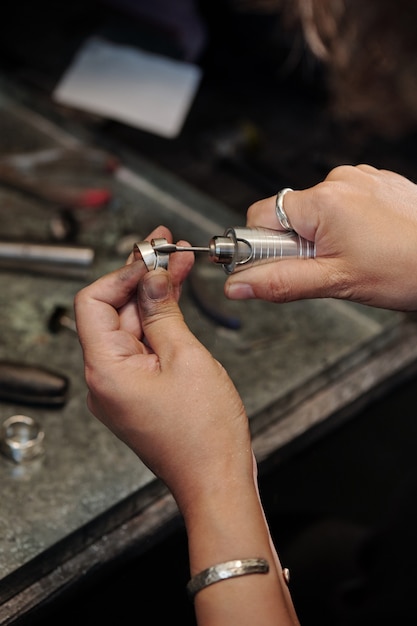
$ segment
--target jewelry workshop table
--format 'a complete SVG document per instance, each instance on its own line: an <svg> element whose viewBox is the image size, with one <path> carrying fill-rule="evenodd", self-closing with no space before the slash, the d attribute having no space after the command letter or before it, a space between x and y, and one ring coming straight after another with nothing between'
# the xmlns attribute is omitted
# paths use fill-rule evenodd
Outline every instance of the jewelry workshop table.
<svg viewBox="0 0 417 626"><path fill-rule="evenodd" d="M81 350L77 338L72 332L49 333L46 322L56 306L72 309L73 296L86 282L124 263L127 251L121 244L145 237L158 223L169 226L177 239L185 238L195 245L205 245L214 234L222 234L226 227L239 226L234 212L135 155L121 152L121 167L112 175L76 169L38 171L49 179L103 184L111 189L113 201L97 211L78 210L80 229L77 244L95 249L94 263L81 275L65 276L6 268L0 269L1 327L0 358L45 365L68 377L71 386L67 403L61 408L26 407L18 403L0 403L0 421L14 414L26 414L37 420L45 434L44 455L20 465L0 455L1 512L0 519L0 624L9 624L59 590L129 550L140 551L163 535L178 515L176 505L164 487L124 444L89 414L87 409ZM241 320L240 330L225 329L201 313L185 285L181 303L187 321L193 331L230 373L248 410L257 460L264 463L278 451L319 426L329 427L341 417L351 415L358 404L401 377L415 371L417 352L417 331L411 316L330 300L314 300L279 305L254 301L227 303L222 291L225 276L220 267L198 263L198 273L211 300ZM13 152L60 146L83 151L83 140L0 94L0 126L21 139L13 144ZM51 212L41 201L0 185L2 238L46 241L50 234ZM0 134L0 156L11 150L4 134Z"/></svg>

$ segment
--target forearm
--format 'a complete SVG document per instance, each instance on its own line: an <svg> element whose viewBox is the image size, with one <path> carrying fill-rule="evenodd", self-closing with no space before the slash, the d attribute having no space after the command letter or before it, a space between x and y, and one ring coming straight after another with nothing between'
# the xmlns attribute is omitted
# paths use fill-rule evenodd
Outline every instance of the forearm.
<svg viewBox="0 0 417 626"><path fill-rule="evenodd" d="M295 613L282 569L273 545L255 484L248 482L242 485L225 478L214 494L206 498L201 498L187 512L185 519L188 534L191 577L209 567L235 559L258 558L265 559L269 564L269 572L265 574L252 574L220 581L201 590L195 597L195 608L199 626L230 626L234 624L242 626L255 624L289 626L297 625L298 621Z"/></svg>

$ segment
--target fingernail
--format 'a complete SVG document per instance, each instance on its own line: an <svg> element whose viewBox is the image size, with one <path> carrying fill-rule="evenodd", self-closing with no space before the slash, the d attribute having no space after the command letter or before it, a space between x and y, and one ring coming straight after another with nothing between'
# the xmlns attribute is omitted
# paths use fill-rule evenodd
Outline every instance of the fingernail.
<svg viewBox="0 0 417 626"><path fill-rule="evenodd" d="M233 283L226 286L226 294L229 299L246 299L255 298L255 294L251 285L243 283Z"/></svg>
<svg viewBox="0 0 417 626"><path fill-rule="evenodd" d="M145 276L143 282L143 289L145 294L149 299L156 300L162 300L166 298L169 292L170 283L168 274L165 270L160 272L152 272L146 275Z"/></svg>

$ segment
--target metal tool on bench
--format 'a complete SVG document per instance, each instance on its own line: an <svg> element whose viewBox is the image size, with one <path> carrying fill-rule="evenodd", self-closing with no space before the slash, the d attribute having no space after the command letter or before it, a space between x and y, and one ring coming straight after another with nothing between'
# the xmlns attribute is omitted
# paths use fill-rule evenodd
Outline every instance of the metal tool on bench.
<svg viewBox="0 0 417 626"><path fill-rule="evenodd" d="M288 258L299 258L303 259L314 258L315 254L315 244L303 238L294 231L277 231L272 229L238 227L234 228L227 228L223 236L214 236L210 241L208 246L181 246L169 243L165 238L155 238L150 241L135 242L133 250L136 261L142 259L149 271L158 267L167 268L170 253L189 251L207 253L210 261L223 266L224 271L228 274L243 270L255 265L262 264Z"/></svg>
<svg viewBox="0 0 417 626"><path fill-rule="evenodd" d="M75 184L65 184L40 177L36 172L36 166L54 163L61 161L65 164L65 160L76 159L86 164L91 164L111 174L118 166L117 159L102 151L87 148L77 151L59 148L49 148L44 150L0 156L0 182L49 203L72 208L86 208L93 209L100 208L109 203L112 197L110 189L106 187L81 187Z"/></svg>
<svg viewBox="0 0 417 626"><path fill-rule="evenodd" d="M23 271L46 274L53 276L83 277L94 261L95 253L93 248L73 245L39 243L26 241L6 241L0 240L0 269L4 270Z"/></svg>
<svg viewBox="0 0 417 626"><path fill-rule="evenodd" d="M47 407L59 407L65 404L69 387L69 381L67 377L43 367L17 362L4 360L0 362L0 401L10 402L14 403Z"/></svg>

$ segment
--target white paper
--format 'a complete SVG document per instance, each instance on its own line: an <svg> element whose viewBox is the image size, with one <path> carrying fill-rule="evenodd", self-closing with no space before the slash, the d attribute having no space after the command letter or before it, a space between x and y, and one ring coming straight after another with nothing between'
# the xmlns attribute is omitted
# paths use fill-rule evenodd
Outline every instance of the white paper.
<svg viewBox="0 0 417 626"><path fill-rule="evenodd" d="M56 102L124 123L171 139L179 134L201 79L201 71L198 66L151 53L128 46L123 46L93 37L87 40L77 54L73 62L61 78L52 95Z"/></svg>

